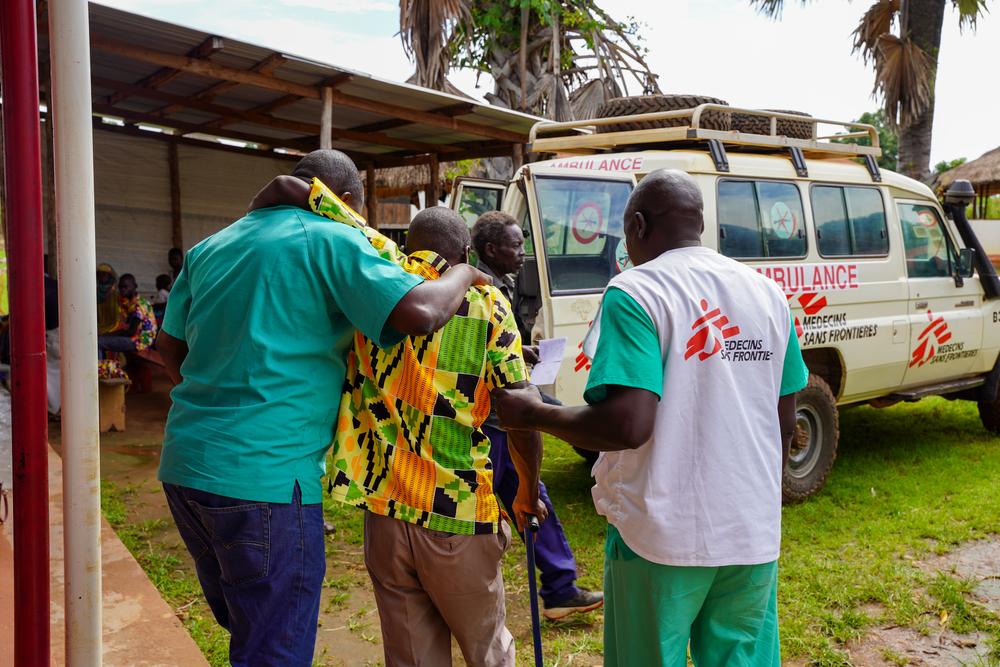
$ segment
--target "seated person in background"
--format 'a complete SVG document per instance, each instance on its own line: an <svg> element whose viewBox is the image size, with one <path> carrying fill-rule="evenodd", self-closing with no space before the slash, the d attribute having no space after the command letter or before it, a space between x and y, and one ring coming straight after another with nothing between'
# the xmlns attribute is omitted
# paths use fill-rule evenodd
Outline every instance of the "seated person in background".
<svg viewBox="0 0 1000 667"><path fill-rule="evenodd" d="M98 335L99 359L107 352L137 352L149 348L153 343L157 330L156 320L149 302L138 294L138 287L133 274L123 274L118 282L120 317L121 327L114 332Z"/></svg>
<svg viewBox="0 0 1000 667"><path fill-rule="evenodd" d="M183 267L184 261L184 255L182 249L173 246L168 252L167 260L171 270L171 276L172 280L176 280Z"/></svg>
<svg viewBox="0 0 1000 667"><path fill-rule="evenodd" d="M156 285L157 293L153 300L152 305L158 327L162 322L169 296L172 280L170 276L166 274L160 274L156 279Z"/></svg>
<svg viewBox="0 0 1000 667"><path fill-rule="evenodd" d="M105 334L113 332L119 329L121 325L120 308L118 294L118 278L117 274L111 265L106 263L101 263L96 266L98 334Z"/></svg>

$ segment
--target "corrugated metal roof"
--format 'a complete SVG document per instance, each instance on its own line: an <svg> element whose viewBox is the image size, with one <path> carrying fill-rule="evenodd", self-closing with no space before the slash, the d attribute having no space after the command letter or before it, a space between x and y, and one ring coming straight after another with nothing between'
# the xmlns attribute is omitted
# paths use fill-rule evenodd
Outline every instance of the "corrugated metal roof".
<svg viewBox="0 0 1000 667"><path fill-rule="evenodd" d="M388 81L363 73L281 52L280 64L269 71L270 79L226 85L215 91L214 87L250 71L276 54L275 50L222 36L222 49L200 54L196 50L215 34L97 4L90 3L93 77L104 80L94 84L94 104L129 121L175 127L177 134L204 134L247 140L248 136L271 148L289 147L301 150L319 146L318 128L322 111L320 87L333 82L336 97L333 114L334 147L347 151L356 159L388 166L427 152L438 152L442 159L508 154L513 144L526 142L529 129L539 118L457 96L404 83ZM164 67L164 58L189 57L174 69ZM40 25L39 48L47 48L46 29ZM311 97L290 97L287 84ZM347 137L337 138L337 130L354 132ZM367 131L374 124L377 132Z"/></svg>

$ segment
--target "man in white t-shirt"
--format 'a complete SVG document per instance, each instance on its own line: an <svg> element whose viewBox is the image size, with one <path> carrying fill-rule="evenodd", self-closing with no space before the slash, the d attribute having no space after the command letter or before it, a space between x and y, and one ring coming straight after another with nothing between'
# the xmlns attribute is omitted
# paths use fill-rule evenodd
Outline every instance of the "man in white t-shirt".
<svg viewBox="0 0 1000 667"><path fill-rule="evenodd" d="M780 666L776 597L781 514L781 477L795 425L795 394L808 380L785 296L776 284L751 269L700 245L704 227L701 192L691 177L681 171L661 170L647 175L634 191L625 210L624 231L630 258L635 266L611 280L602 302L597 345L585 395L588 406L570 408L545 405L534 390L506 391L495 400L502 426L510 430L533 429L548 432L582 448L603 452L595 468L594 502L599 513L608 518L605 575L605 665L683 665L688 644L696 665Z"/></svg>

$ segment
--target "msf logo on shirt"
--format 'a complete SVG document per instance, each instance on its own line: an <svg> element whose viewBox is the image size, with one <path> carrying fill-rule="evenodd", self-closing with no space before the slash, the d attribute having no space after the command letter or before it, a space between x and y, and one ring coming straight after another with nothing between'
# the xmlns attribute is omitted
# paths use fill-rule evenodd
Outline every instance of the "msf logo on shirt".
<svg viewBox="0 0 1000 667"><path fill-rule="evenodd" d="M910 368L923 366L934 358L937 350L935 343L939 347L949 341L952 336L947 323L942 316L935 316L929 309L926 314L930 322L919 335L917 347L911 352L911 360L908 366Z"/></svg>
<svg viewBox="0 0 1000 667"><path fill-rule="evenodd" d="M725 340L740 334L740 328L735 325L731 325L727 316L723 314L718 307L710 309L707 299L701 299L699 304L701 310L704 314L693 323L692 328L694 332L686 344L685 361L696 355L699 361L704 361L722 351Z"/></svg>

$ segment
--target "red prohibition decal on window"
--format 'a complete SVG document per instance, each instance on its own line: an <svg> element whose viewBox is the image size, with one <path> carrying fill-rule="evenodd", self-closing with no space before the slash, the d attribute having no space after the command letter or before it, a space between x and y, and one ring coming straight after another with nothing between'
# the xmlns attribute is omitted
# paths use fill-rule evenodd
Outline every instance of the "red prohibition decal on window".
<svg viewBox="0 0 1000 667"><path fill-rule="evenodd" d="M582 244L588 244L597 239L601 232L603 225L603 215L600 207L596 202L585 202L578 207L573 215L571 226L573 235L578 242Z"/></svg>

